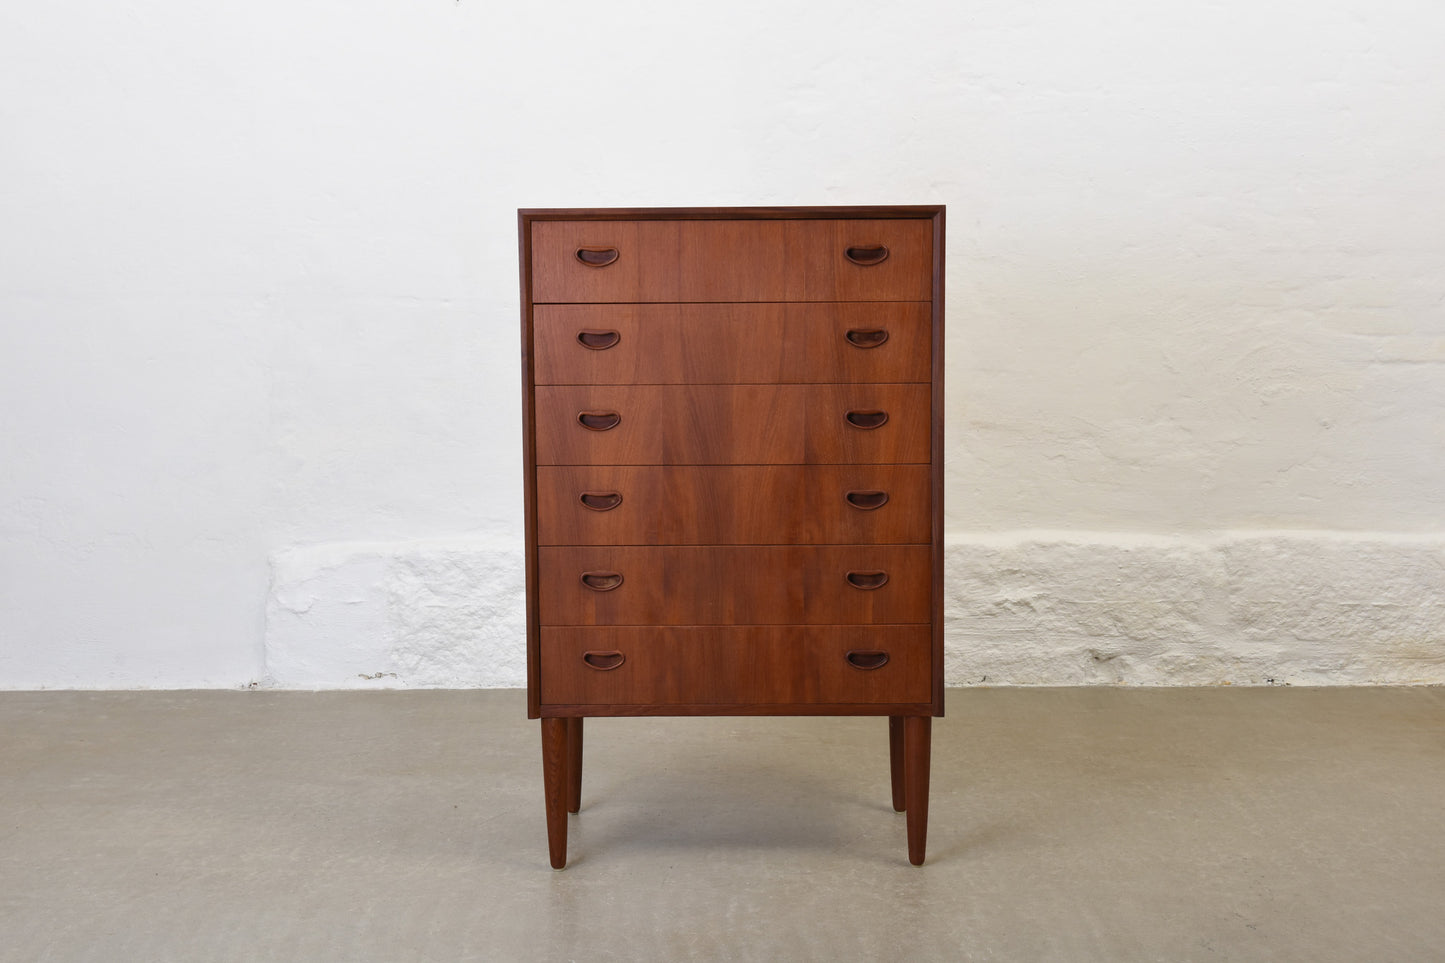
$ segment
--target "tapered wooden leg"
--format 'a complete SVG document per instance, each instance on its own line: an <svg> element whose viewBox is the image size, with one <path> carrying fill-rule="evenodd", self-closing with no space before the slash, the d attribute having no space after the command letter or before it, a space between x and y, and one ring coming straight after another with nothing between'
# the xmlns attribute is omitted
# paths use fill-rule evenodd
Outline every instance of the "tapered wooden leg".
<svg viewBox="0 0 1445 963"><path fill-rule="evenodd" d="M904 812L906 808L906 800L904 770L904 717L890 716L888 721L889 725L889 755L891 779L892 805L896 812Z"/></svg>
<svg viewBox="0 0 1445 963"><path fill-rule="evenodd" d="M567 738L568 720L561 718L542 718L541 723L544 787L548 840L551 867L561 869L566 865L567 823L566 799L568 790Z"/></svg>
<svg viewBox="0 0 1445 963"><path fill-rule="evenodd" d="M567 810L572 814L580 811L583 752L583 717L567 718L567 761L568 765L567 780L568 785Z"/></svg>
<svg viewBox="0 0 1445 963"><path fill-rule="evenodd" d="M923 865L926 845L931 747L931 716L910 716L905 719L904 749L905 763L904 779L907 804L907 833L910 861L914 866Z"/></svg>

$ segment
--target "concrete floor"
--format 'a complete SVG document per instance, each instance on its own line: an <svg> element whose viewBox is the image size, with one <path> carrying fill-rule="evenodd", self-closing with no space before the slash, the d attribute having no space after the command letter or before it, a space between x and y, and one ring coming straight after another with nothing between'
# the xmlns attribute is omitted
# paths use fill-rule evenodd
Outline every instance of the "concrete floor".
<svg viewBox="0 0 1445 963"><path fill-rule="evenodd" d="M889 806L886 723L863 718L589 720L582 814L571 818L571 865L561 873L547 868L538 731L517 691L0 693L0 961L243 961L686 960L1445 960L1445 689L1112 689L957 690L935 728L929 860L921 870L907 865L903 818Z"/></svg>

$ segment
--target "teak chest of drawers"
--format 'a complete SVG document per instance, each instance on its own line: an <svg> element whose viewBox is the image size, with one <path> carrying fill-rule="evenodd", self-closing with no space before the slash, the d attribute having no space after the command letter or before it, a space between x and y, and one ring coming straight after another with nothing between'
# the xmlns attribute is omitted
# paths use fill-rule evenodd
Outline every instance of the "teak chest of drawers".
<svg viewBox="0 0 1445 963"><path fill-rule="evenodd" d="M941 610L943 207L520 210L528 635L528 713L541 721L546 810L551 864L566 865L567 814L580 807L583 719L590 716L811 714L888 716L893 807L906 813L910 861L924 862L932 717L943 714Z"/></svg>

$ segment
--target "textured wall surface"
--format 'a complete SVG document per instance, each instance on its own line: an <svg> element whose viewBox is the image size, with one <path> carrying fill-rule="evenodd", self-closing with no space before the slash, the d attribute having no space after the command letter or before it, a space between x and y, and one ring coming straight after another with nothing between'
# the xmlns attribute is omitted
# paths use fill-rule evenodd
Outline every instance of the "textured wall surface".
<svg viewBox="0 0 1445 963"><path fill-rule="evenodd" d="M1051 684L1242 685L1410 684L1445 679L1445 596L1445 541L1431 537L1344 536L1324 533L1232 532L1206 539L1074 532L1031 532L952 537L946 548L946 678L949 685ZM277 557L266 639L270 680L277 685L318 688L525 684L522 548L518 543L449 541L338 545L293 550Z"/></svg>
<svg viewBox="0 0 1445 963"><path fill-rule="evenodd" d="M265 1L217 6L165 0L85 1L0 9L0 687L516 684L521 489L515 209L522 206L947 203L950 677L961 682L1443 681L1440 546L1445 534L1445 77L1438 64L1445 8L1425 0L1227 0L1206 4L944 0L904 4L743 0L732 4Z"/></svg>
<svg viewBox="0 0 1445 963"><path fill-rule="evenodd" d="M450 540L425 542L337 544L289 551L275 558L273 588L267 609L267 680L279 685L313 688L473 685L510 688L526 684L524 554L522 541Z"/></svg>

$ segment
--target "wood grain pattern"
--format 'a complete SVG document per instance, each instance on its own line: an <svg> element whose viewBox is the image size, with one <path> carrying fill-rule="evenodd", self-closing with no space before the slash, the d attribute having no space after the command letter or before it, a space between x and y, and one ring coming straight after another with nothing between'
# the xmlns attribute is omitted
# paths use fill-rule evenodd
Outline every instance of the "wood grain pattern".
<svg viewBox="0 0 1445 963"><path fill-rule="evenodd" d="M581 793L583 766L583 718L572 718L567 720L566 739L567 761L567 797L566 808L569 813L579 813L581 806Z"/></svg>
<svg viewBox="0 0 1445 963"><path fill-rule="evenodd" d="M540 724L542 745L544 797L550 862L553 869L562 869L566 863L567 841L567 811L566 807L568 787L567 733L569 726L568 720L557 718L543 718Z"/></svg>
<svg viewBox="0 0 1445 963"><path fill-rule="evenodd" d="M892 806L896 812L906 812L905 762L904 755L905 725L904 716L890 716L888 722L891 795Z"/></svg>
<svg viewBox="0 0 1445 963"><path fill-rule="evenodd" d="M537 469L538 545L851 544L929 543L931 535L930 477L927 465L731 466L542 466ZM878 509L862 510L849 505L848 492L884 492L888 500ZM595 493L589 501L617 506L604 511L584 506L582 493Z"/></svg>
<svg viewBox="0 0 1445 963"><path fill-rule="evenodd" d="M536 603L536 519L535 478L536 470L534 396L533 315L530 230L530 216L519 210L518 221L519 251L519 270L521 290L522 433L524 529L526 546L525 570L527 626L526 653L528 677L527 708L529 718L539 718L540 708L537 687L533 682L539 672L538 613Z"/></svg>
<svg viewBox="0 0 1445 963"><path fill-rule="evenodd" d="M721 546L663 547L570 546L538 548L541 625L709 625L929 623L930 619L930 554L928 545L869 545L861 546ZM888 583L877 589L856 589L845 578L850 571L888 572ZM617 572L623 579L617 588L598 592L582 583L582 573Z"/></svg>
<svg viewBox="0 0 1445 963"><path fill-rule="evenodd" d="M928 463L930 439L929 387L911 384L840 385L540 386L535 389L536 455L537 465L643 465ZM890 418L880 429L864 430L848 426L844 416L853 410L883 410ZM619 412L621 423L611 430L591 431L577 423L579 412Z"/></svg>
<svg viewBox="0 0 1445 963"><path fill-rule="evenodd" d="M944 365L945 338L944 334L946 211L941 205L931 217L933 234L932 255L932 350L931 401L932 417L930 455L932 482L933 526L932 539L933 568L932 572L933 652L933 715L941 717L944 713L944 643L943 620L944 578L943 550L944 540L944 466L945 462L944 397L945 376Z"/></svg>
<svg viewBox="0 0 1445 963"><path fill-rule="evenodd" d="M813 206L779 205L771 206L709 207L559 208L524 208L518 210L519 218L526 222L596 220L815 220L822 218L863 219L935 219L943 212L941 205L851 205Z"/></svg>
<svg viewBox="0 0 1445 963"><path fill-rule="evenodd" d="M929 220L820 219L816 220L625 220L535 221L531 223L533 258L532 299L536 303L766 301L928 301L931 295L932 228ZM886 245L889 257L878 265L863 266L850 262L843 252L858 245ZM575 257L578 249L617 249L617 260L603 268L583 264Z"/></svg>
<svg viewBox="0 0 1445 963"><path fill-rule="evenodd" d="M904 771L909 859L914 866L921 866L925 861L931 763L931 729L932 717L907 717L904 722Z"/></svg>
<svg viewBox="0 0 1445 963"><path fill-rule="evenodd" d="M929 382L931 305L926 302L861 302L857 303L817 303L538 305L535 310L535 379L537 384L673 384L740 383ZM846 338L849 332L886 331L886 340L875 347L857 347ZM585 340L616 343L606 348L588 347L578 341L583 332L615 332L616 337L584 336Z"/></svg>
<svg viewBox="0 0 1445 963"><path fill-rule="evenodd" d="M540 715L544 718L605 717L715 716L834 716L861 715L883 717L917 715L932 716L932 703L928 701L899 703L873 702L842 702L821 704L788 702L754 702L735 704L701 703L653 704L647 703L615 703L601 704L547 703L541 706Z"/></svg>
<svg viewBox="0 0 1445 963"><path fill-rule="evenodd" d="M520 210L528 612L528 714L542 719L549 842L554 867L566 863L567 810L579 807L584 716L854 714L888 716L893 804L907 810L909 861L924 862L932 715L942 715L943 325L944 210L941 206Z"/></svg>
<svg viewBox="0 0 1445 963"><path fill-rule="evenodd" d="M541 634L544 669L541 687L544 702L570 704L739 705L753 703L823 704L925 702L929 696L929 634L926 626L825 626L707 627L667 626L586 628L544 627ZM618 669L600 672L586 667L581 653L600 648L624 651L627 661ZM846 652L859 649L888 651L889 662L879 669L859 670L847 664Z"/></svg>

